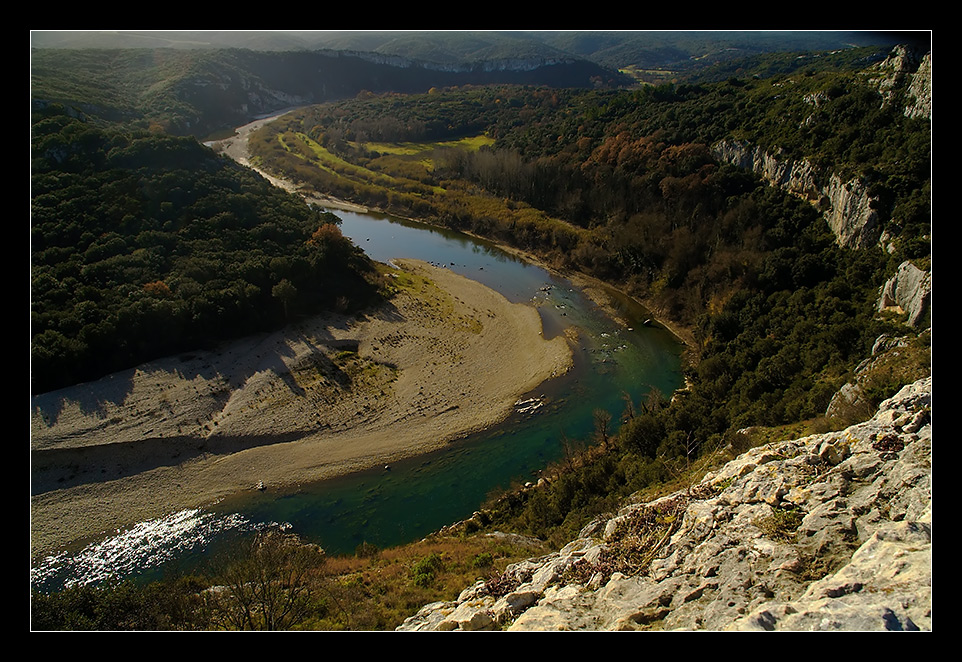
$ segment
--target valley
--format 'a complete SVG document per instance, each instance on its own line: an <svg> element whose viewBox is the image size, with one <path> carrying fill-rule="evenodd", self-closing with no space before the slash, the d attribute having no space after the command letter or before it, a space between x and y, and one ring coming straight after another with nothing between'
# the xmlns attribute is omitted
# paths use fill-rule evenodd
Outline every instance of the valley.
<svg viewBox="0 0 962 662"><path fill-rule="evenodd" d="M31 542L34 617L43 629L395 629L404 621L413 629L538 628L545 623L594 623L589 629L727 628L737 615L698 621L725 601L791 630L795 595L859 571L857 547L881 531L913 531L912 574L924 580L930 521L932 208L931 57L925 34L875 35L773 33L504 35L287 35L292 51L225 47L225 34L157 35L164 47L139 48L147 34L116 33L128 46L88 49L74 33L39 41L32 54ZM738 563L716 580L685 565L681 545L714 545L702 532L721 526L715 502L750 515L736 523L752 568L775 573L742 583ZM892 489L859 485L869 512L854 513L848 534L834 535L847 507L830 490L833 477L851 464L877 472ZM276 621L265 596L245 618L242 603L254 569L298 574L281 593L297 602L289 616ZM676 607L626 616L604 595L630 585ZM832 627L884 629L894 624L834 601L810 609L840 609ZM899 627L929 629L930 598L902 583L912 614L897 610ZM777 460L800 470L791 487L771 480L768 449L805 449ZM571 566L554 579L533 581L534 557ZM595 601L587 613L555 597L575 591ZM304 39L349 50L297 51ZM713 481L718 471L738 471L738 480ZM914 496L904 505L897 482Z"/></svg>

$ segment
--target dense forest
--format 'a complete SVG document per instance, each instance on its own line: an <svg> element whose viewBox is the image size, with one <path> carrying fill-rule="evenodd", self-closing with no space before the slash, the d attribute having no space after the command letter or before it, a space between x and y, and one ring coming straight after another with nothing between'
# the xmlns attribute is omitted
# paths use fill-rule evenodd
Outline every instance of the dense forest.
<svg viewBox="0 0 962 662"><path fill-rule="evenodd" d="M241 49L186 50L166 49L91 49L76 50L38 49L31 51L32 98L82 108L90 117L132 128L205 138L246 123L252 117L282 108L353 97L361 93L421 93L437 85L480 85L504 83L558 87L610 87L625 84L629 77L586 61L569 58L532 67L520 64L490 69L479 64L467 65L452 71L418 62L381 57L373 54L336 51L257 52Z"/></svg>
<svg viewBox="0 0 962 662"><path fill-rule="evenodd" d="M252 172L216 155L192 139L100 129L55 106L34 114L31 225L32 268L31 347L33 392L42 392L91 379L159 357L210 346L225 339L277 328L302 314L368 304L377 294L372 264L339 232L335 215L316 211Z"/></svg>
<svg viewBox="0 0 962 662"><path fill-rule="evenodd" d="M483 236L532 254L552 267L596 276L637 298L684 334L690 345L684 394L651 393L618 412L598 412L596 435L544 473L552 479L539 490L512 490L485 503L481 527L530 534L561 545L592 515L609 510L629 494L676 480L696 463L736 453L754 439L744 431L791 426L838 427L858 419L898 387L931 370L928 322L913 330L899 316L877 312L878 287L907 259L928 270L931 260L931 124L904 113L905 84L883 90L878 81L879 48L867 47L817 54L774 54L718 63L694 77L626 89L503 84L438 86L415 93L372 92L301 108L265 126L250 139L256 163L309 190ZM378 296L378 283L366 258L338 232L336 217L318 212L189 138L57 104L37 104L32 119L32 354L34 391L44 391L139 361L279 325L302 313L364 305ZM865 180L888 241L887 250L840 247L817 206L718 159L712 148L720 140L742 140L788 158L805 158L822 173ZM123 586L38 598L34 606L45 627L160 628L259 627L264 623L225 624L203 609L196 590L215 578L188 578L163 589ZM387 607L382 587L348 583L332 568L321 593L289 627L350 628L391 628L407 609L445 594L418 592L405 607ZM886 334L908 339L900 354L867 381L865 409L824 416L832 397L870 356L877 338ZM474 548L460 569L468 574L490 566L491 550ZM355 564L377 556L370 550L359 550Z"/></svg>

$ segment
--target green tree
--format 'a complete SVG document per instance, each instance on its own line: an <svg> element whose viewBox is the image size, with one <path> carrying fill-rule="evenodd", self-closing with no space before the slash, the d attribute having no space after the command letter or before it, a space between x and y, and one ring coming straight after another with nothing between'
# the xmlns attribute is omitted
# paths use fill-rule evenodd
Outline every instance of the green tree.
<svg viewBox="0 0 962 662"><path fill-rule="evenodd" d="M286 277L276 284L272 289L272 295L276 298L280 300L283 306L285 319L289 318L289 310L290 306L297 296L297 289Z"/></svg>

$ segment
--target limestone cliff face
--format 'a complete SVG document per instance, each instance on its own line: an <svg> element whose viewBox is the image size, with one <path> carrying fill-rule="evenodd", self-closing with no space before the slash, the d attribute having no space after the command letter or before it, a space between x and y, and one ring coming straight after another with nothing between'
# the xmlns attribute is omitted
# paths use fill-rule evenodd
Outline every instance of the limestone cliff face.
<svg viewBox="0 0 962 662"><path fill-rule="evenodd" d="M809 162L803 159L787 159L779 152L771 154L758 147L742 141L722 141L713 146L713 153L720 160L755 172L772 185L777 186L814 204L824 211L825 218L839 245L857 249L866 248L877 243L880 236L878 212L873 208L874 197L869 196L866 184L858 177L845 182L835 173L824 176Z"/></svg>
<svg viewBox="0 0 962 662"><path fill-rule="evenodd" d="M820 172L806 159L789 159L779 150L769 153L747 142L733 141L721 141L712 148L718 160L752 170L771 184L782 188L816 205L823 210L827 222L840 245L853 248L866 248L878 243L881 233L878 214L873 207L877 201L868 192L866 183L858 177L846 181L834 173ZM904 105L904 114L909 117L931 119L932 98L931 93L931 52L924 54L900 45L883 61L868 72L870 82L879 90L884 104L899 102ZM820 99L816 94L809 100L817 106Z"/></svg>
<svg viewBox="0 0 962 662"><path fill-rule="evenodd" d="M927 53L923 58L917 70L913 75L909 88L912 101L906 107L905 114L910 117L926 118L931 119L932 109L932 101L931 82L932 78L931 61L931 53Z"/></svg>
<svg viewBox="0 0 962 662"><path fill-rule="evenodd" d="M896 98L897 89L906 89L904 113L907 117L913 117L931 119L932 100L931 95L931 52L923 54L904 46L896 46L888 57L874 68L877 75L873 80L887 103Z"/></svg>
<svg viewBox="0 0 962 662"><path fill-rule="evenodd" d="M618 513L590 524L579 537L557 553L511 565L497 581L481 582L465 590L456 601L429 604L398 628L404 630L794 630L931 630L931 378L909 385L881 405L874 418L845 430L775 443L746 452L693 487L653 502L628 504Z"/></svg>

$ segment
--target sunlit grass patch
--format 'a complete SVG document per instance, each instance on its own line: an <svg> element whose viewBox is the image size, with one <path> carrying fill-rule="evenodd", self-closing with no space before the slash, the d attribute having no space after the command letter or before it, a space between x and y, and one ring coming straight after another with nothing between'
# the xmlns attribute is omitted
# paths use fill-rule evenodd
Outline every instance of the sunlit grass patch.
<svg viewBox="0 0 962 662"><path fill-rule="evenodd" d="M407 292L417 299L424 308L431 311L430 318L446 326L476 334L483 330L483 323L478 319L458 312L455 301L451 294L439 287L436 283L426 276L404 270L394 270L392 278L396 291L403 291Z"/></svg>
<svg viewBox="0 0 962 662"><path fill-rule="evenodd" d="M482 134L449 141L413 142L377 142L355 143L355 146L363 147L368 150L377 152L381 154L408 155L414 155L444 148L457 148L471 150L476 150L488 145L494 145L494 139Z"/></svg>

